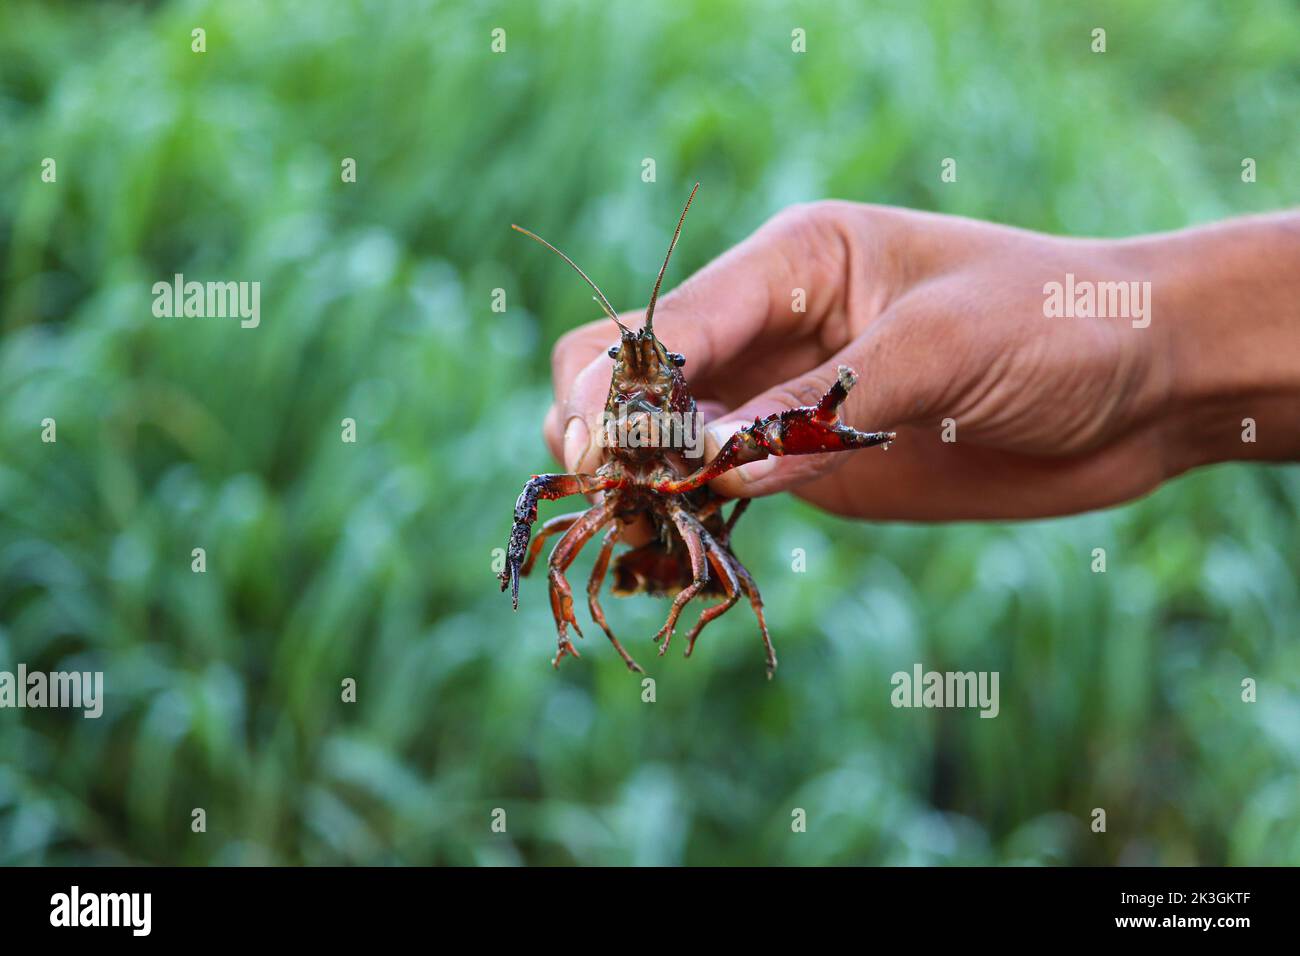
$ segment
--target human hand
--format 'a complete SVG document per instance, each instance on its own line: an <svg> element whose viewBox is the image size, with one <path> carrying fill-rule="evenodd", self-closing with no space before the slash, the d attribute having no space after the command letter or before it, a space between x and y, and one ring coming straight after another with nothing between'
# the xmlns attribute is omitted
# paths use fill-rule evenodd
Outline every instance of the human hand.
<svg viewBox="0 0 1300 956"><path fill-rule="evenodd" d="M1259 218L1201 230L1127 240L1066 239L956 217L844 202L825 202L788 209L659 301L655 330L666 347L688 356L684 372L708 419L705 461L736 427L775 411L816 402L844 363L860 374L840 417L859 431L897 430L899 440L888 453L776 457L744 466L713 481L717 491L741 498L788 490L835 513L861 517L933 520L1036 517L1088 510L1132 499L1191 466L1226 457L1286 457L1297 453L1295 422L1300 318L1284 281L1264 272L1241 247L1261 244L1300 260L1294 217ZM546 418L546 441L570 471L594 471L603 452L594 441L610 382L610 324L604 318L564 335L552 354L557 401ZM1045 315L1047 284L1068 282L1080 289L1086 283L1138 283L1127 315L1101 318ZM1242 413L1279 422L1270 440L1237 450ZM644 313L621 317L636 328ZM1240 335L1243 320L1259 335ZM801 289L807 311L794 310Z"/></svg>

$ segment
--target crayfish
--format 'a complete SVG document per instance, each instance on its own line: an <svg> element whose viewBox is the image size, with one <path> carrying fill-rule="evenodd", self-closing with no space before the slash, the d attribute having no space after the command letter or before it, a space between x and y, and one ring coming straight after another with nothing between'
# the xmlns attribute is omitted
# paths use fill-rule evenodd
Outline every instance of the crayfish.
<svg viewBox="0 0 1300 956"><path fill-rule="evenodd" d="M520 577L529 574L546 539L561 535L548 561L550 599L557 632L556 668L566 655L580 656L566 633L569 625L582 637L574 612L572 591L565 574L581 549L600 531L607 528L587 587L589 612L630 670L644 673L608 625L598 598L622 529L640 516L647 516L655 534L650 542L621 553L613 563L614 593L621 596L639 593L674 597L666 621L655 637L661 657L667 649L684 606L696 596L718 596L720 600L705 609L687 635L685 654L690 657L702 628L731 608L743 593L755 612L765 651L768 678L778 666L756 583L730 547L731 532L751 499L738 499L724 520L722 508L729 500L711 489L708 482L735 467L774 456L845 451L893 442L894 432L860 432L839 422L837 411L857 379L850 367L839 366L837 379L814 406L794 408L755 421L732 434L713 459L691 472L683 463L682 430L670 424L696 417L696 404L682 371L686 356L667 350L654 333L654 311L664 276L699 183L686 202L652 293L642 329L634 331L622 323L600 289L568 256L531 231L511 226L561 256L595 292L594 299L619 329L620 340L607 351L615 363L605 410L607 424L617 419L643 440L608 442L607 460L592 474L544 474L531 476L517 500L505 565L499 576L502 591L509 587L517 610ZM598 496L596 504L585 510L551 518L532 536L539 501L578 495Z"/></svg>

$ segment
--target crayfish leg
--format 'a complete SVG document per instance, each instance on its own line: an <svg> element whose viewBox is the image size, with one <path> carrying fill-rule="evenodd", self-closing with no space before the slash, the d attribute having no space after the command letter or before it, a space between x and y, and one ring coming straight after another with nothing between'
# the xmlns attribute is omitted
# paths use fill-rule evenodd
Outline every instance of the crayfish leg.
<svg viewBox="0 0 1300 956"><path fill-rule="evenodd" d="M557 544L549 559L549 580L551 605L557 629L557 654L552 663L557 668L566 655L581 657L567 636L567 626L571 625L581 638L582 633L574 614L572 591L564 573L582 548L613 516L614 506L612 501L606 500L592 507L573 523Z"/></svg>
<svg viewBox="0 0 1300 956"><path fill-rule="evenodd" d="M676 622L683 608L708 581L708 564L705 553L705 548L699 525L687 511L679 505L671 509L670 516L687 548L693 576L691 583L681 590L674 599L665 624L654 638L656 642L662 640L658 655L663 656L669 646Z"/></svg>
<svg viewBox="0 0 1300 956"><path fill-rule="evenodd" d="M741 586L749 601L752 609L758 622L765 650L767 676L769 680L773 678L777 665L777 661L774 649L764 617L762 599L756 584L749 572L739 560L733 556L734 568Z"/></svg>
<svg viewBox="0 0 1300 956"><path fill-rule="evenodd" d="M574 512L554 517L544 522L530 542L526 558L519 570L519 576L524 577L529 575L545 543L550 537L568 530L586 512Z"/></svg>
<svg viewBox="0 0 1300 956"><path fill-rule="evenodd" d="M687 645L685 656L690 657L698 637L705 625L725 613L737 602L740 592L740 588L737 576L732 566L734 558L706 533L704 537L710 563L721 578L725 593L721 601L705 609L687 636Z"/></svg>
<svg viewBox="0 0 1300 956"><path fill-rule="evenodd" d="M739 519L748 508L753 499L749 498L742 498L737 501L730 514L726 519L723 531L723 542L729 546L731 533Z"/></svg>
<svg viewBox="0 0 1300 956"><path fill-rule="evenodd" d="M599 592L604 583L614 546L619 537L620 529L616 521L606 534L588 582L588 597L589 609L592 617L605 633L616 651L631 671L644 674L642 669L624 648L613 633L607 622L599 600Z"/></svg>

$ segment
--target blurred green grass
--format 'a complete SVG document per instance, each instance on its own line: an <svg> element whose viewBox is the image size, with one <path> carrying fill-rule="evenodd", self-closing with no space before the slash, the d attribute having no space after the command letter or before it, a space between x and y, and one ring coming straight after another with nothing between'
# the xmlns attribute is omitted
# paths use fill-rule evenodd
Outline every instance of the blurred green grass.
<svg viewBox="0 0 1300 956"><path fill-rule="evenodd" d="M788 203L832 196L966 214L1048 231L1120 236L1293 204L1300 8L1277 0L1241 11L1205 1L1055 6L1035 3L575 4L235 3L6 3L0 11L0 589L0 668L104 669L108 704L98 722L55 711L0 711L0 863L1300 863L1300 606L1297 468L1226 466L1194 474L1129 507L1059 521L934 527L846 523L784 499L759 502L737 532L737 547L763 588L783 670L767 685L752 620L743 609L712 625L695 658L654 660L658 701L651 706L602 640L556 675L547 665L554 639L542 584L527 581L518 616L496 589L490 565L523 478L551 466L539 434L552 341L594 311L582 284L505 228L524 222L561 244L622 308L644 301L688 184L705 183L672 271L679 280ZM918 661L930 668L1001 671L1001 717L891 708L889 675ZM262 282L262 326L152 317L150 287L173 275ZM613 625L643 658L664 607L642 598L606 603ZM959 183L940 185L939 161L959 157ZM1108 574L1089 573L1092 548L1108 549ZM1093 26L1108 29L1108 53L1088 51ZM1238 700L1244 676L1260 682L1258 704ZM1088 831L1092 807L1107 808L1108 833ZM1240 182L1241 157L1258 159L1258 183ZM191 548L207 548L208 573L190 573ZM358 680L358 703L339 703L342 678ZM808 54L790 54L793 27L807 29ZM358 421L358 444L339 442L342 418ZM58 444L39 442L44 417L58 420ZM39 181L42 158L57 158L58 183ZM792 808L808 810L808 833L790 833ZM810 573L791 573L791 549L806 549ZM357 183L340 183L341 158L357 159ZM193 807L207 810L208 833L189 832ZM206 28L208 53L189 52L194 26ZM508 833L490 832L492 808L507 809ZM507 29L507 53L488 49L495 26ZM642 158L656 158L658 182L640 181ZM509 311L491 312L492 289L506 289Z"/></svg>

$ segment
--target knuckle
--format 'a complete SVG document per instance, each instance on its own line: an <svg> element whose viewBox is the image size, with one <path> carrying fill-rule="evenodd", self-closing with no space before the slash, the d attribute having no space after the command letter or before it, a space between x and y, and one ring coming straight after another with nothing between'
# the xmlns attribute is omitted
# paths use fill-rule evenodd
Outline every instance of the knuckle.
<svg viewBox="0 0 1300 956"><path fill-rule="evenodd" d="M554 344L551 351L551 367L558 393L571 385L572 381L559 381L562 377L572 379L585 367L608 348L610 336L599 324L595 323L566 331Z"/></svg>
<svg viewBox="0 0 1300 956"><path fill-rule="evenodd" d="M701 296L702 272L696 272L672 288L661 294L656 307L655 319L670 317L677 312L688 316L700 304Z"/></svg>
<svg viewBox="0 0 1300 956"><path fill-rule="evenodd" d="M783 385L776 392L774 397L781 403L789 408L795 408L816 405L829 386L810 376Z"/></svg>
<svg viewBox="0 0 1300 956"><path fill-rule="evenodd" d="M779 233L801 237L815 235L838 225L843 219L845 207L853 204L832 200L817 200L789 205L771 217L766 225Z"/></svg>
<svg viewBox="0 0 1300 956"><path fill-rule="evenodd" d="M579 337L582 329L571 329L560 336L552 347L551 354L552 365L558 369L569 355L575 352L580 344Z"/></svg>
<svg viewBox="0 0 1300 956"><path fill-rule="evenodd" d="M892 245L906 221L894 207L839 200L820 200L789 206L774 215L764 226L785 241L805 248L826 250L849 243L869 254L876 247L884 248Z"/></svg>

